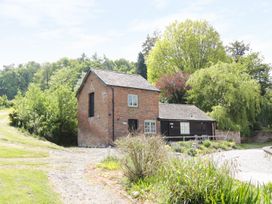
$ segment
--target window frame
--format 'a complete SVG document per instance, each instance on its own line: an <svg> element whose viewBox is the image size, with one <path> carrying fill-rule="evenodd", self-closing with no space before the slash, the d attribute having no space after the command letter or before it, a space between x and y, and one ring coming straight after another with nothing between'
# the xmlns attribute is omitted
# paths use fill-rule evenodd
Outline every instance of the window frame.
<svg viewBox="0 0 272 204"><path fill-rule="evenodd" d="M189 135L190 133L190 122L186 121L182 121L181 123L180 121L180 134L183 135Z"/></svg>
<svg viewBox="0 0 272 204"><path fill-rule="evenodd" d="M156 120L144 120L144 134L156 134L157 132L156 124ZM154 131L152 131L152 125L150 124L154 123ZM147 128L150 130L146 131L147 127L146 129L146 123L147 123L149 127Z"/></svg>
<svg viewBox="0 0 272 204"><path fill-rule="evenodd" d="M95 94L96 93L92 92L88 94L88 101L89 99L88 108L88 117L90 118L95 116L95 103L94 105L95 101ZM91 97L93 98L93 103L92 104L93 104L91 108Z"/></svg>
<svg viewBox="0 0 272 204"><path fill-rule="evenodd" d="M138 103L139 99L138 101L138 95L134 94L128 94L128 107L134 107L134 108L138 107L139 101ZM136 105L134 105L134 102L136 102ZM131 104L130 101L130 97L131 99Z"/></svg>

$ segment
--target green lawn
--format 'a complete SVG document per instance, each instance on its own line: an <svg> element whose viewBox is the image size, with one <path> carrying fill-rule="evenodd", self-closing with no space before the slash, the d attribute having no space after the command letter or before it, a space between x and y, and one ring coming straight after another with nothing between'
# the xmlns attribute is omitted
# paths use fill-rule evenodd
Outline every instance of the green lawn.
<svg viewBox="0 0 272 204"><path fill-rule="evenodd" d="M42 157L46 157L48 156L48 152L40 151L36 151L25 149L1 145L1 142L0 144L0 158L33 158Z"/></svg>
<svg viewBox="0 0 272 204"><path fill-rule="evenodd" d="M48 177L46 171L40 169L46 169L49 165L45 162L40 161L41 158L46 158L50 149L63 149L63 148L49 142L36 138L13 127L9 126L9 120L8 115L10 110L0 110L0 204L8 204L13 203L20 204L37 203L48 204L61 203L58 195L54 191L48 180Z"/></svg>
<svg viewBox="0 0 272 204"><path fill-rule="evenodd" d="M60 203L60 201L57 194L53 192L49 184L47 176L45 172L39 170L23 169L0 169L0 204L7 204L14 203L18 204L41 203L47 203L49 204Z"/></svg>
<svg viewBox="0 0 272 204"><path fill-rule="evenodd" d="M241 149L247 149L262 148L268 146L272 146L272 142L268 142L264 143L243 143L238 145L238 148Z"/></svg>

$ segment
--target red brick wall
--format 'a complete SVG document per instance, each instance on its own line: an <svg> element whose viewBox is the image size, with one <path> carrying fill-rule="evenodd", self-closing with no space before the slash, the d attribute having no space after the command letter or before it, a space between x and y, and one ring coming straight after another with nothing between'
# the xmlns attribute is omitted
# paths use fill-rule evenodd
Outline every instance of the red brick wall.
<svg viewBox="0 0 272 204"><path fill-rule="evenodd" d="M78 146L94 146L104 144L108 144L111 140L109 129L108 119L110 116L108 115L109 113L108 101L110 100L111 96L108 95L108 87L99 79L94 74L90 74L85 84L78 97L78 111L77 115L78 119ZM94 117L88 118L89 97L89 93L93 92L95 93L94 100Z"/></svg>
<svg viewBox="0 0 272 204"><path fill-rule="evenodd" d="M157 119L159 115L159 92L128 88L118 87L112 87L106 86L95 74L90 74L85 84L78 97L78 142L79 146L98 146L111 144L112 142L112 89L114 89L114 131L115 139L119 138L119 137L128 135L128 119L138 119L138 131L143 133L144 125L144 120L156 120L157 133L159 133L160 125ZM94 101L95 116L91 118L88 118L89 94L89 93L95 92ZM128 107L128 94L133 94L138 95L138 107Z"/></svg>
<svg viewBox="0 0 272 204"><path fill-rule="evenodd" d="M115 138L128 135L128 119L138 119L138 131L143 134L144 128L144 120L156 120L157 134L159 131L159 121L157 121L159 114L159 93L157 92L144 90L127 88L119 87L114 87L115 109ZM128 107L128 94L133 94L138 95L138 107Z"/></svg>

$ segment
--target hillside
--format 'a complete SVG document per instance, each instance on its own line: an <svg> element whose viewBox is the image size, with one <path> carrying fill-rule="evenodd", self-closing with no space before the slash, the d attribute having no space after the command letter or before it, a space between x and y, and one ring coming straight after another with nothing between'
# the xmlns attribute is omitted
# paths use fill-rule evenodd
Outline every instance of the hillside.
<svg viewBox="0 0 272 204"><path fill-rule="evenodd" d="M46 170L48 163L47 159L49 155L49 151L53 149L60 149L61 147L51 143L37 139L19 131L9 125L8 116L9 110L1 110L0 113L0 184L0 203L9 203L13 202L20 203L60 203L59 196L52 189L52 187L49 182Z"/></svg>

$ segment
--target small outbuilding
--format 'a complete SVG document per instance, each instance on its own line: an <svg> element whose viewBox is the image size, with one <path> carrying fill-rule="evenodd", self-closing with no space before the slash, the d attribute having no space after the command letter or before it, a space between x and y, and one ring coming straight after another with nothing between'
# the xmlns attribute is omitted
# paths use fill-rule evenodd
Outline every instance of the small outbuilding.
<svg viewBox="0 0 272 204"><path fill-rule="evenodd" d="M202 135L211 136L215 136L215 120L210 117L205 113L194 105L180 104L173 104L159 103L159 119L161 126L161 133L166 138L170 140L180 139L182 135L182 137L186 138L186 136L204 136Z"/></svg>

